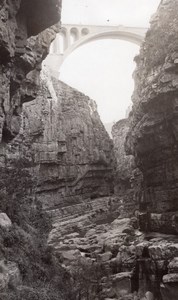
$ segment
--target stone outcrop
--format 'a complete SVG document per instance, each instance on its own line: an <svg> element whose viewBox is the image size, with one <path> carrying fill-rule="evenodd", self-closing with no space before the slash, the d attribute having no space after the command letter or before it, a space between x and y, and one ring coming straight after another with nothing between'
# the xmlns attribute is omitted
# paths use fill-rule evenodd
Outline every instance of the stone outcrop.
<svg viewBox="0 0 178 300"><path fill-rule="evenodd" d="M139 56L136 57L137 67L134 75L136 84L135 91L133 97L133 110L130 119L130 129L127 136L126 147L127 153L135 157L136 164L143 174L143 181L141 189L138 194L139 210L142 212L140 218L140 225L143 230L154 231L177 234L178 230L177 214L178 208L178 174L177 125L177 93L178 89L177 78L177 74L178 66L177 62L178 54L177 32L178 24L178 14L174 7L177 7L178 1L167 1L161 1L157 14L152 18L151 27L147 34Z"/></svg>
<svg viewBox="0 0 178 300"><path fill-rule="evenodd" d="M163 277L163 282L161 285L161 291L163 299L164 300L172 299L175 300L178 294L178 257L174 257L172 261L169 263L168 268L168 274Z"/></svg>
<svg viewBox="0 0 178 300"><path fill-rule="evenodd" d="M133 96L133 108L129 118L130 127L126 137L125 147L127 154L134 156L136 165L142 173L142 182L136 195L136 201L139 206L139 228L146 233L144 241L136 246L137 268L138 272L142 274L139 280L139 293L143 294L147 290L151 291L156 299L162 299L164 300L177 298L177 271L176 267L177 259L177 243L178 223L177 219L178 207L178 166L177 135L177 95L178 87L177 80L178 66L177 62L178 54L177 32L178 24L178 14L176 9L178 1L165 0L161 2L157 12L153 17L151 21L151 27L147 33L145 41L141 48L140 54L136 59L137 67L134 74L135 82L135 90ZM149 234L149 232L158 232L154 234Z"/></svg>
<svg viewBox="0 0 178 300"><path fill-rule="evenodd" d="M25 104L24 109L24 118L23 125L24 135L27 135L33 139L32 148L32 153L34 153L34 165L38 166L38 179L37 196L43 204L44 208L49 210L58 209L102 196L107 196L113 193L113 147L112 142L100 120L94 101L63 83L54 79L50 80L45 74L43 78L41 91L33 103Z"/></svg>
<svg viewBox="0 0 178 300"><path fill-rule="evenodd" d="M17 264L9 261L5 261L1 260L0 263L0 291L4 290L6 288L7 290L8 285L15 287L22 284L22 282L20 272Z"/></svg>
<svg viewBox="0 0 178 300"><path fill-rule="evenodd" d="M0 13L1 17L0 26L0 81L1 85L0 104L0 141L9 141L19 132L20 126L20 116L22 103L32 100L36 95L36 89L38 86L40 66L47 54L50 44L55 37L55 33L59 30L58 26L52 26L60 20L61 1L57 0L34 1L20 0L4 0L0 2ZM51 29L46 29L51 26Z"/></svg>
<svg viewBox="0 0 178 300"><path fill-rule="evenodd" d="M8 215L4 213L0 213L0 227L3 228L9 229L12 225L12 223L8 216L6 216Z"/></svg>

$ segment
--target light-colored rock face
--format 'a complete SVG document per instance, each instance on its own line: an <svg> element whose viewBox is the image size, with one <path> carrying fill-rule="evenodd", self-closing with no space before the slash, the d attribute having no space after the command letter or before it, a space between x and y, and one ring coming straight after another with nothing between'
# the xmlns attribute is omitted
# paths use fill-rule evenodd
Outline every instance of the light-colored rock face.
<svg viewBox="0 0 178 300"><path fill-rule="evenodd" d="M135 248L133 243L134 239L138 241L142 239L142 234L137 231L133 221L128 218L117 218L117 213L119 216L120 206L119 199L113 196L94 200L88 203L90 207L81 208L81 215L75 213L74 206L68 215L64 213L63 215L53 217L53 228L49 236L48 242L63 266L69 270L73 277L80 271L81 275L76 277L76 286L78 286L82 293L86 292L86 286L91 289L89 300L99 296L104 299L110 296L119 298L132 293L131 272L134 265L134 258ZM96 279L99 284L92 284ZM81 281L84 276L84 282ZM101 209L105 208L105 212ZM101 267L101 274L99 271ZM100 286L99 290L96 289Z"/></svg>
<svg viewBox="0 0 178 300"><path fill-rule="evenodd" d="M169 273L163 277L163 282L161 285L161 292L163 299L164 300L172 299L175 300L178 294L178 257L174 257L172 261L169 263L168 267L168 271Z"/></svg>
<svg viewBox="0 0 178 300"><path fill-rule="evenodd" d="M51 209L60 208L73 205L82 201L87 201L93 198L110 195L113 191L113 147L112 142L105 130L97 112L96 105L93 101L81 93L54 79L51 82L48 78L48 84L43 80L41 91L35 101L24 106L24 122L23 126L24 134L28 134L33 139L32 148L34 155L34 163L39 166L38 175L38 187L37 194L45 209Z"/></svg>
<svg viewBox="0 0 178 300"><path fill-rule="evenodd" d="M17 264L9 261L8 262L6 261L1 260L0 263L0 290L1 292L10 285L14 288L19 285L20 285L22 281L21 282L21 277L19 269Z"/></svg>
<svg viewBox="0 0 178 300"><path fill-rule="evenodd" d="M55 254L63 265L74 275L81 267L84 272L89 272L89 267L92 263L92 269L94 273L94 265L102 266L102 272L98 277L98 281L103 285L99 295L105 298L112 297L115 299L140 299L152 300L157 299L162 300L161 296L165 291L170 290L173 296L177 283L177 261L178 249L177 245L178 240L177 236L171 236L163 234L150 233L146 234L141 233L137 228L136 218L123 218L119 216L122 211L122 204L117 197L96 199L88 203L90 207L78 207L82 213L80 214L75 205L70 209L68 208L62 210L61 214L53 214L53 228L49 236L48 243L52 247ZM79 284L80 288L84 289L84 285L80 281L75 284ZM175 284L175 288L171 290L170 286L170 282ZM91 275L91 281L84 280L90 285L94 275ZM101 206L106 208L105 213L101 212ZM119 217L113 212L117 211Z"/></svg>
<svg viewBox="0 0 178 300"><path fill-rule="evenodd" d="M6 142L10 140L19 132L20 126L20 116L22 103L31 100L36 96L34 86L38 84L39 71L41 63L46 56L51 42L55 37L55 32L59 29L55 26L43 32L42 31L56 23L60 20L61 1L59 0L32 1L20 0L5 0L0 2L0 14L1 18L0 23L0 83L2 88L0 95L0 141L2 140Z"/></svg>
<svg viewBox="0 0 178 300"><path fill-rule="evenodd" d="M0 213L0 227L3 228L9 229L12 225L12 223L8 216L6 216L8 215L4 213Z"/></svg>
<svg viewBox="0 0 178 300"><path fill-rule="evenodd" d="M137 64L137 68L134 75L136 84L135 91L133 97L133 110L130 119L130 129L127 138L126 147L127 153L134 155L136 163L143 175L143 182L142 187L138 196L139 207L142 212L147 212L143 218L148 218L148 223L147 230L160 231L170 233L177 233L178 190L178 170L177 131L178 127L177 120L177 93L178 89L177 80L177 73L178 67L177 63L178 51L177 35L178 21L178 13L175 8L178 4L178 0L168 1L162 1L158 12L152 20L151 27L147 34L139 56L136 58ZM142 229L145 231L144 222L141 221Z"/></svg>

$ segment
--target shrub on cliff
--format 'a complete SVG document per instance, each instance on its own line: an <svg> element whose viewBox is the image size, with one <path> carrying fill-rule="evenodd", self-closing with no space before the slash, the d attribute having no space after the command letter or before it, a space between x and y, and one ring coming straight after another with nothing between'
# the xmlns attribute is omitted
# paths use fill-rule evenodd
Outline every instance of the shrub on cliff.
<svg viewBox="0 0 178 300"><path fill-rule="evenodd" d="M43 233L47 232L50 228L50 224L49 219L43 211L40 203L36 201L35 196L36 183L36 179L32 177L29 169L20 161L18 161L10 167L1 168L0 179L0 210L6 213L13 223L15 223L25 229L30 226L37 227Z"/></svg>
<svg viewBox="0 0 178 300"><path fill-rule="evenodd" d="M164 4L162 4L159 9L159 18L157 14L152 21L151 29L149 29L147 33L145 42L142 49L141 54L144 60L144 64L147 71L153 68L163 64L165 62L165 58L171 53L178 50L178 42L177 38L178 34L178 13L176 8L177 6L177 1L172 0L168 3Z"/></svg>
<svg viewBox="0 0 178 300"><path fill-rule="evenodd" d="M108 272L102 262L97 261L97 258L96 260L92 262L88 262L88 261L84 259L85 260L78 260L76 263L75 269L72 273L72 277L73 281L72 280L73 291L75 295L76 299L84 299L88 300L99 299L97 300L103 299L102 296L102 285L101 280L103 277L107 277L109 276Z"/></svg>
<svg viewBox="0 0 178 300"><path fill-rule="evenodd" d="M63 269L53 255L47 244L47 234L50 228L50 224L49 219L42 210L41 206L34 197L36 184L35 180L30 173L28 169L22 162L17 162L13 165L1 169L0 178L0 210L8 215L12 222L12 226L8 229L0 227L0 259L14 262L18 265L22 279L22 286L8 286L7 292L0 292L0 300L36 300L65 300L72 299L70 285L70 277L67 272Z"/></svg>

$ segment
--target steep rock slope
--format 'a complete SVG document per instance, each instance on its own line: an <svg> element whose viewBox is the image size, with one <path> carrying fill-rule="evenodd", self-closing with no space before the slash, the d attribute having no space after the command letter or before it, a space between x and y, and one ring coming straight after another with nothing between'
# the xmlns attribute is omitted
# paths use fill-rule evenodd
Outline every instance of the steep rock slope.
<svg viewBox="0 0 178 300"><path fill-rule="evenodd" d="M151 27L147 34L145 42L142 47L140 55L136 58L137 62L137 69L135 73L136 88L133 97L133 103L134 103L132 116L130 119L130 131L127 136L126 148L128 153L134 155L137 165L143 173L143 185L142 194L139 199L141 211L146 211L149 218L148 230L160 231L170 233L177 233L177 221L178 201L177 195L178 183L177 118L177 96L178 88L177 79L178 45L177 41L178 29L178 14L176 8L178 1L162 1L157 14L152 20Z"/></svg>
<svg viewBox="0 0 178 300"><path fill-rule="evenodd" d="M4 300L17 299L69 299L70 297L67 288L69 281L66 273L57 262L47 247L47 233L50 229L49 220L41 210L41 206L35 197L36 185L36 178L32 168L33 159L30 149L30 139L25 140L23 134L19 132L21 121L21 114L22 104L35 98L37 94L39 79L39 72L41 67L41 63L47 54L51 41L55 38L55 34L58 29L58 25L54 25L60 20L61 1L55 0L31 1L21 0L1 0L0 5L0 80L1 84L0 101L0 222L0 299ZM63 284L63 276L65 276L66 285ZM11 141L14 136L17 137Z"/></svg>
<svg viewBox="0 0 178 300"><path fill-rule="evenodd" d="M136 57L137 67L134 75L136 84L135 91L133 97L133 108L130 118L130 128L126 140L126 150L128 155L134 155L137 167L141 170L143 177L143 181L137 196L140 211L139 224L142 231L148 232L150 231L159 232L158 237L162 239L162 243L155 238L152 245L146 240L144 244L144 250L142 254L142 272L146 267L147 263L153 266L153 262L157 264L157 269L156 282L152 281L150 275L147 275L147 287L154 290L154 286L158 286L154 292L156 299L173 299L177 299L178 292L176 263L177 259L177 243L178 223L177 218L178 214L178 164L177 119L178 67L178 13L176 8L178 4L178 0L163 0L161 3L156 14L151 21L151 27L147 34L141 50L140 55ZM153 260L152 250L158 251L158 247L160 251ZM147 269L146 273L151 274L153 271ZM161 280L161 298L159 284ZM175 234L175 236L169 236L165 234ZM160 231L165 235L160 236ZM167 242L172 242L168 247Z"/></svg>
<svg viewBox="0 0 178 300"><path fill-rule="evenodd" d="M43 207L43 213L47 211L52 221L52 230L49 235L48 241L47 256L49 251L50 260L44 255L46 260L51 264L51 256L61 274L69 274L64 272L70 270L74 260L82 258L83 251L94 252L95 246L89 237L88 234L83 242L82 238L90 229L94 229L94 236L100 232L100 226L106 232L108 224L120 215L120 202L118 198L113 196L113 166L114 162L113 145L98 115L95 102L76 90L59 81L50 78L44 70L40 84L40 88L35 100L24 104L20 132L6 147L6 151L1 154L1 162L12 168L14 162L21 162L23 180L27 181L26 209L29 205L31 212L36 207ZM75 300L80 292L80 285L76 290L75 283L71 282L71 294L67 292L69 280L61 287L62 299L66 297L70 298L72 294ZM104 236L99 247L102 253ZM53 270L55 276L60 280L57 270ZM114 226L114 234L111 240L115 240L116 230ZM39 221L35 218L44 227L43 219ZM64 271L61 267L61 263L66 267ZM32 179L32 187L28 182ZM20 216L15 214L17 221ZM75 270L80 270L79 264ZM5 211L9 216L9 209ZM99 295L92 293L92 297ZM19 200L16 207L18 210Z"/></svg>
<svg viewBox="0 0 178 300"><path fill-rule="evenodd" d="M0 104L0 140L7 141L9 140L19 132L20 126L20 116L22 104L23 103L32 99L36 96L35 89L38 85L39 71L41 63L46 56L51 42L55 37L55 33L58 29L58 26L54 26L47 30L47 28L57 23L60 19L61 1L57 0L34 1L18 0L4 0L0 2L0 14L1 18L0 23L0 74L1 91Z"/></svg>
<svg viewBox="0 0 178 300"><path fill-rule="evenodd" d="M41 91L33 103L27 103L24 107L24 133L28 133L33 139L34 163L39 166L38 175L38 187L37 194L45 209L53 209L75 204L85 200L109 195L113 193L113 145L101 122L94 102L86 96L63 83L54 79L50 80L48 77L44 78Z"/></svg>

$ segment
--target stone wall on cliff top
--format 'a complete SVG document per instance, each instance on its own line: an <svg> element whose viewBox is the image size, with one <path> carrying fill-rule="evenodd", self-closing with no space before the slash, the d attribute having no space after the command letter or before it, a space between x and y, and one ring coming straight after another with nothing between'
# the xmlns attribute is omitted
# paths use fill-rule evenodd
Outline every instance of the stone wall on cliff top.
<svg viewBox="0 0 178 300"><path fill-rule="evenodd" d="M24 121L22 126L25 134L33 139L32 146L32 151L34 154L34 163L37 167L38 171L38 185L37 194L46 209L58 208L77 203L87 198L91 199L103 196L107 196L113 193L113 166L114 162L113 145L100 119L95 102L83 94L61 82L55 79L50 80L49 76L44 75L41 88L37 98L32 102L24 104Z"/></svg>
<svg viewBox="0 0 178 300"><path fill-rule="evenodd" d="M20 116L22 104L35 98L38 85L40 67L41 63L47 55L50 44L54 38L59 26L52 26L60 21L61 1L59 0L41 0L37 1L17 0L0 0L0 14L1 18L0 23L0 82L1 86L0 101L0 141L9 141L19 132L20 126Z"/></svg>
<svg viewBox="0 0 178 300"><path fill-rule="evenodd" d="M130 118L130 129L127 135L126 144L127 153L134 155L136 164L140 169L143 175L143 181L142 188L138 196L139 208L142 213L140 217L140 225L143 230L176 233L178 232L178 38L178 12L176 8L178 4L178 0L163 0L160 5L157 14L151 19L151 28L148 30L145 41L141 48L140 55L136 57L137 67L134 75L136 87L133 96L133 109ZM145 223L145 216L147 221Z"/></svg>

